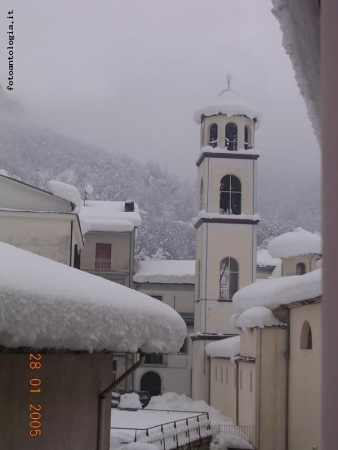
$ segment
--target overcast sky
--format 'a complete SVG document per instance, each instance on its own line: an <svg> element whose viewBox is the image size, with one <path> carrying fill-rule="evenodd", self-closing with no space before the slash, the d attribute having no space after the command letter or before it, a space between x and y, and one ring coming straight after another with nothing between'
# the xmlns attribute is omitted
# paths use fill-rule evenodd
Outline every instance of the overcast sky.
<svg viewBox="0 0 338 450"><path fill-rule="evenodd" d="M288 178L318 177L320 160L318 146L310 125L303 100L298 91L290 61L282 46L282 36L277 22L271 14L271 0L71 0L7 0L0 3L0 82L6 90L8 74L7 57L7 10L14 9L14 91L8 94L22 101L30 114L37 122L86 142L101 146L112 152L120 151L138 159L157 160L182 178L193 179L196 175L195 163L199 150L199 130L192 118L194 111L214 100L226 86L226 73L231 73L233 78L231 86L244 100L261 111L263 122L256 135L256 148L261 149L260 174L280 177L283 169Z"/></svg>

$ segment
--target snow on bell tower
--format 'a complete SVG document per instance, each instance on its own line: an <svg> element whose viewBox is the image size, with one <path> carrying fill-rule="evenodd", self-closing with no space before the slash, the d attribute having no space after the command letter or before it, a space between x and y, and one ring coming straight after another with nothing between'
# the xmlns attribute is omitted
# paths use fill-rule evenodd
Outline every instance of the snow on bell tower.
<svg viewBox="0 0 338 450"><path fill-rule="evenodd" d="M209 373L208 360L205 353L205 347L208 342L238 333L230 324L230 316L235 313L232 302L233 295L240 289L254 282L256 278L256 249L257 245L256 230L260 217L256 214L257 202L257 160L260 153L254 149L255 132L259 124L259 112L247 104L235 93L230 88L230 77L227 77L228 88L219 95L217 100L194 114L194 120L200 125L201 135L200 154L196 163L198 170L198 214L195 220L196 238L195 332L193 338L193 398L209 401Z"/></svg>

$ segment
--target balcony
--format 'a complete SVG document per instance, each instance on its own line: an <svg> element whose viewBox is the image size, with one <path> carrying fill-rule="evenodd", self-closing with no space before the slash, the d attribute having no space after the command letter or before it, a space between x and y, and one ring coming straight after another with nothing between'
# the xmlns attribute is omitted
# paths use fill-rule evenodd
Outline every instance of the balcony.
<svg viewBox="0 0 338 450"><path fill-rule="evenodd" d="M105 259L97 258L95 259L81 259L81 270L87 271L110 272L129 272L129 260L109 259Z"/></svg>

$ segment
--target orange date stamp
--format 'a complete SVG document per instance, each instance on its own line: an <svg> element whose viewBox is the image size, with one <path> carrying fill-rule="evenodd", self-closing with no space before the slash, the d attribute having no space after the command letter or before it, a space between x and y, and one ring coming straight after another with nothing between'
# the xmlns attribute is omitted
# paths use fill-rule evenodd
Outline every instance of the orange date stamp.
<svg viewBox="0 0 338 450"><path fill-rule="evenodd" d="M30 394L32 395L31 400L38 404L30 403L29 407L30 429L30 436L34 437L42 435L41 425L42 411L41 413L42 407L39 401L39 394L41 394L41 385L42 383L40 378L38 378L39 374L39 370L42 366L42 358L41 354L29 354L29 358L30 378L29 382L30 386Z"/></svg>

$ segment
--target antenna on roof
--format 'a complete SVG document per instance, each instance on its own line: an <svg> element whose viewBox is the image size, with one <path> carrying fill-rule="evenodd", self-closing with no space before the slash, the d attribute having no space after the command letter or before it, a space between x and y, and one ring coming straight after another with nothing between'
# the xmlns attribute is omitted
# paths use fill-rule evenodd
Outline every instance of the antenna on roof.
<svg viewBox="0 0 338 450"><path fill-rule="evenodd" d="M230 87L230 83L232 78L231 74L228 73L226 77L227 85L227 89L224 90L220 93L218 97L219 97L225 92L231 90Z"/></svg>

